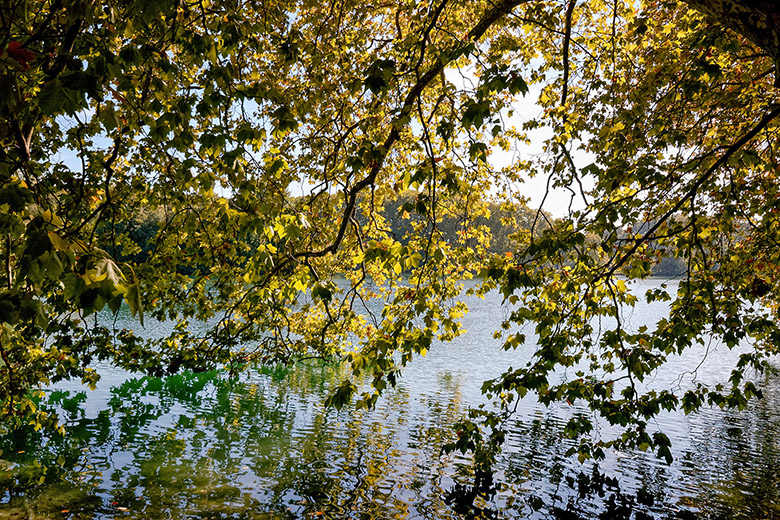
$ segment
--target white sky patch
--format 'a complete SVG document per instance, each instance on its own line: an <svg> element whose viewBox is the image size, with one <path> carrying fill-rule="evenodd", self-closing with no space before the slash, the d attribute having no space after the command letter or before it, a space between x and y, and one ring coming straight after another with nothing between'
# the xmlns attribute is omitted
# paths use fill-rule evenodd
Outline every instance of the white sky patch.
<svg viewBox="0 0 780 520"><path fill-rule="evenodd" d="M508 151L495 146L491 151L489 162L495 169L502 169L520 161L532 161L545 155L544 143L553 137L552 128L544 127L523 131L522 126L525 122L539 117L543 110L537 101L545 85L541 83L530 84L526 95L517 99L502 115L502 121L506 128L514 127L527 136L529 142L516 142ZM513 195L525 198L529 207L536 209L540 208L556 217L561 217L573 210L582 210L586 204L579 185L564 187L553 187L546 174L541 173L535 176L525 175L520 183L494 187L497 193L508 191ZM470 66L446 69L445 73L447 80L454 84L458 90L475 90L479 80L474 74L474 66ZM570 155L578 171L597 160L594 155L578 148L581 143L574 143ZM583 188L586 192L595 187L592 179L582 179ZM512 117L506 114L511 111Z"/></svg>

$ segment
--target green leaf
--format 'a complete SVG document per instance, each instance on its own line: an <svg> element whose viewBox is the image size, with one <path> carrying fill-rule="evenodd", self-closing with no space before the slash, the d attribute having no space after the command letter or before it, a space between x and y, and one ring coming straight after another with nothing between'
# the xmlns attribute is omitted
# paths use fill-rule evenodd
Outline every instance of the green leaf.
<svg viewBox="0 0 780 520"><path fill-rule="evenodd" d="M391 79L395 70L396 64L394 60L386 59L377 59L368 69L366 77L363 83L365 87L371 91L375 95L387 90L390 84Z"/></svg>

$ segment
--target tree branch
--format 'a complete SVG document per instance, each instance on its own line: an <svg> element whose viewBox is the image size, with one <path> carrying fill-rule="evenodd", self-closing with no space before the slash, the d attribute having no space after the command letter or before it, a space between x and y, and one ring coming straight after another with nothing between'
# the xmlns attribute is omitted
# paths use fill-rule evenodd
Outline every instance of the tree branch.
<svg viewBox="0 0 780 520"><path fill-rule="evenodd" d="M572 20L574 8L576 4L576 0L569 0L569 1L565 15L565 27L562 53L563 65L563 84L561 98L561 104L562 106L566 104L568 93L568 84L570 72L569 55L570 44L571 38Z"/></svg>
<svg viewBox="0 0 780 520"><path fill-rule="evenodd" d="M451 61L471 43L480 39L489 28L514 8L529 0L501 0L485 13L476 25L470 30L465 39L453 48L445 60L440 55L434 64L419 79L409 91L397 115L391 123L391 130L380 149L381 157L371 165L369 173L346 193L346 205L336 237L330 245L319 251L297 253L294 258L311 257L322 257L336 251L342 242L351 216L354 211L358 194L374 182L379 172L382 168L387 155L400 136L400 130L408 126L408 118L414 107L417 99L425 89L444 69L447 64Z"/></svg>
<svg viewBox="0 0 780 520"><path fill-rule="evenodd" d="M638 249L642 245L647 242L656 230L684 205L688 201L694 198L698 190L705 182L711 178L716 171L728 161L731 156L739 150L772 122L780 113L780 104L778 104L768 113L748 132L744 136L727 148L722 156L696 180L684 196L679 200L662 216L656 222L641 238L637 240L631 248L603 275L598 278L606 278L614 274Z"/></svg>

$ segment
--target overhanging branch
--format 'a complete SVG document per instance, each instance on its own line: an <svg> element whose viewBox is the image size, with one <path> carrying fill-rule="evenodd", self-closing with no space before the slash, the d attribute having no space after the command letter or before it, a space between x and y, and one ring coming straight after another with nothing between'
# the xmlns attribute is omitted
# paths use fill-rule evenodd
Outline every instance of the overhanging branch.
<svg viewBox="0 0 780 520"><path fill-rule="evenodd" d="M322 257L336 251L342 242L360 192L374 183L378 174L381 170L387 155L400 136L400 131L409 124L409 116L414 108L416 101L435 78L443 71L447 64L465 50L468 45L479 40L491 26L508 14L512 9L529 0L502 0L489 9L469 32L464 40L450 50L445 60L440 55L436 61L418 80L409 91L400 110L391 123L391 129L381 148L382 153L379 159L372 164L368 174L348 191L346 195L347 202L336 237L330 245L318 251L297 253L294 258L302 258Z"/></svg>
<svg viewBox="0 0 780 520"><path fill-rule="evenodd" d="M775 0L682 0L692 8L704 14L713 21L722 25L732 30L746 38L766 52L771 56L775 64L775 86L780 88L780 4Z"/></svg>
<svg viewBox="0 0 780 520"><path fill-rule="evenodd" d="M728 147L721 157L711 166L693 183L685 194L646 231L642 237L636 240L633 246L603 275L598 278L606 278L614 274L643 244L647 242L657 229L667 221L687 202L693 199L701 186L713 176L717 170L725 164L733 154L738 151L780 115L780 105L772 105L772 109L749 131L738 140Z"/></svg>

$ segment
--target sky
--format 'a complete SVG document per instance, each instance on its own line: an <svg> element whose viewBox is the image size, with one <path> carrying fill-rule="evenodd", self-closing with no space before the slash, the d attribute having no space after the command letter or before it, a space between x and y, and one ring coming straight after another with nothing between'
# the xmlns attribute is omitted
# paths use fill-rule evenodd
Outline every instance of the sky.
<svg viewBox="0 0 780 520"><path fill-rule="evenodd" d="M512 193L525 197L530 207L534 209L541 208L557 218L568 213L570 203L573 209L581 209L584 205L581 197L577 196L572 202L571 192L563 188L558 188L547 192L548 178L542 174L531 178L526 178L523 183L511 185ZM529 138L530 143L518 143L507 152L497 147L492 150L489 160L494 168L499 169L507 166L518 160L528 160L541 154L544 141L551 137L552 133L547 127L526 132ZM526 121L539 115L543 109L536 103L542 87L540 84L532 84L528 93L511 106L512 116L508 117L508 108L503 115L504 124L519 127ZM454 83L457 88L474 88L472 84L476 79L467 68L462 67L445 71L448 80ZM58 158L74 171L80 171L81 167L80 159L74 150L62 149ZM580 150L573 150L572 156L579 169L595 160L593 156ZM311 188L308 182L303 181L290 186L290 192L299 195L309 193ZM110 140L99 136L94 139L94 143L108 150L112 144ZM76 122L62 117L61 124L72 126ZM222 189L220 195L229 196L229 189ZM81 114L82 119L91 117L89 112ZM502 188L496 188L497 193Z"/></svg>

